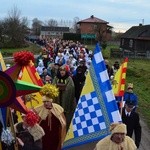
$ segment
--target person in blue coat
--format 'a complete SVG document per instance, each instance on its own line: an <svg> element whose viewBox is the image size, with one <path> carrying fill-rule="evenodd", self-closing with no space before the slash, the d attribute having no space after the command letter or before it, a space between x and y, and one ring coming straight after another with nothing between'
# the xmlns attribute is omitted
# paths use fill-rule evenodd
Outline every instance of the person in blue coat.
<svg viewBox="0 0 150 150"><path fill-rule="evenodd" d="M125 102L129 101L133 103L134 105L134 109L133 110L135 111L138 105L138 97L133 91L133 83L128 83L127 91L124 93L124 100Z"/></svg>

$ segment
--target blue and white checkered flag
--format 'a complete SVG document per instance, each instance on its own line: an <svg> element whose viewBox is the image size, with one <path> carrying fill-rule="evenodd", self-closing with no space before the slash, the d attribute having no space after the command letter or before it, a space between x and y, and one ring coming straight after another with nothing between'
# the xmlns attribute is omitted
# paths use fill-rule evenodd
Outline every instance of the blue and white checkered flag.
<svg viewBox="0 0 150 150"><path fill-rule="evenodd" d="M67 149L94 141L99 140L110 134L109 129L110 124L114 122L120 122L121 118L116 102L108 75L105 63L102 54L99 44L97 44L95 50L94 49L94 54L90 68L86 78L85 86L84 86L77 106L68 132L64 143L63 149Z"/></svg>

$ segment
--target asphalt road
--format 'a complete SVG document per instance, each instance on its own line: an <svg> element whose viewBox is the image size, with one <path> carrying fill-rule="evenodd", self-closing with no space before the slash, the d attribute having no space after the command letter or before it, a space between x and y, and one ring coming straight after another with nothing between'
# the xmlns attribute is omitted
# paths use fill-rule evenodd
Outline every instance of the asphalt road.
<svg viewBox="0 0 150 150"><path fill-rule="evenodd" d="M141 143L139 149L140 150L150 150L150 130L142 118L141 118L140 122L142 127L142 136Z"/></svg>

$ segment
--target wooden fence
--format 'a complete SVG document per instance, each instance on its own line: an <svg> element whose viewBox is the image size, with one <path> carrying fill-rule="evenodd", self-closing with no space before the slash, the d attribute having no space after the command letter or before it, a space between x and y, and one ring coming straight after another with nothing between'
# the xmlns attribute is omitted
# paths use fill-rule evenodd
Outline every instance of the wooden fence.
<svg viewBox="0 0 150 150"><path fill-rule="evenodd" d="M146 58L150 59L150 51L142 52L144 51L135 51L131 52L133 51L123 50L112 48L110 51L110 57L117 58L122 58L126 57L131 58Z"/></svg>

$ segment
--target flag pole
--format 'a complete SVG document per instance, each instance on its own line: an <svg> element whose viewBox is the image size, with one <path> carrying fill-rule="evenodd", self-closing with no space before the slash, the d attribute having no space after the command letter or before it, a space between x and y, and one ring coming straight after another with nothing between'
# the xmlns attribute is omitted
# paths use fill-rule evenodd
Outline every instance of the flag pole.
<svg viewBox="0 0 150 150"><path fill-rule="evenodd" d="M123 100L124 100L123 96L122 96L120 104L120 114L122 119L122 115L123 105Z"/></svg>
<svg viewBox="0 0 150 150"><path fill-rule="evenodd" d="M0 150L2 150L2 145L0 141Z"/></svg>

